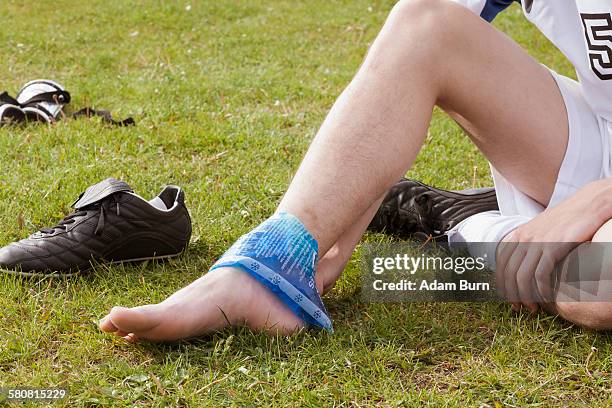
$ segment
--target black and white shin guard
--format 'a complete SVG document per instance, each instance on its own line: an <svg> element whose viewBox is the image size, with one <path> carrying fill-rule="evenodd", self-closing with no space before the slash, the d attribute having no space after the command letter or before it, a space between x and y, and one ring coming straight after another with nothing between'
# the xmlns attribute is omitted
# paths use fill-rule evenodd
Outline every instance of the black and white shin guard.
<svg viewBox="0 0 612 408"><path fill-rule="evenodd" d="M26 83L19 92L16 98L26 115L26 120L33 121L31 120L42 121L48 123L54 122L61 118L64 106L68 104L71 98L69 93L59 84L55 81L43 79L38 79Z"/></svg>
<svg viewBox="0 0 612 408"><path fill-rule="evenodd" d="M48 123L52 123L61 118L64 106L70 102L70 95L59 83L49 80L40 79L29 82L22 87L16 98L11 97L7 92L0 93L0 125L17 124L30 121Z"/></svg>

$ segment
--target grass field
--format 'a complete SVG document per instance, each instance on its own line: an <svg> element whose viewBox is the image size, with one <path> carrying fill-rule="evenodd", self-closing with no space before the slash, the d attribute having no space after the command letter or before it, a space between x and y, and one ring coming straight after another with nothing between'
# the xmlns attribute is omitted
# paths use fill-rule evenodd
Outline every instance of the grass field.
<svg viewBox="0 0 612 408"><path fill-rule="evenodd" d="M272 338L242 330L224 331L199 340L170 345L130 344L99 332L95 324L114 304L133 305L159 301L201 275L232 241L272 213L325 113L356 70L394 1L205 1L183 2L142 1L4 1L0 7L1 88L14 94L25 81L43 76L62 82L73 95L73 108L89 105L110 109L118 116L135 115L135 128L109 128L92 119L0 130L0 245L7 244L63 217L78 194L89 185L110 176L127 180L142 196L153 196L168 182L184 187L195 225L190 249L181 259L160 265L100 267L86 276L62 280L25 280L0 274L0 386L68 387L71 395L58 406L214 406L233 405L278 406L411 406L419 404L458 406L609 406L612 402L612 335L584 331L553 317L517 315L501 304L370 304L359 301L358 255L351 263L341 282L325 300L335 323L335 334L304 333L288 338ZM424 149L410 175L443 187L457 188L491 184L487 163L452 121L436 111ZM516 5L495 22L546 65L572 77L572 67L521 15Z"/></svg>

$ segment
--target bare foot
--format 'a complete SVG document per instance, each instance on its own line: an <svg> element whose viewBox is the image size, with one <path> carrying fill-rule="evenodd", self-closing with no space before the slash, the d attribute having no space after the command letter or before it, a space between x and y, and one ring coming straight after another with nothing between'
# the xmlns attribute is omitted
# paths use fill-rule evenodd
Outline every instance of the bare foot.
<svg viewBox="0 0 612 408"><path fill-rule="evenodd" d="M256 331L263 331L273 334L289 334L302 328L305 324L269 290L239 268L220 268L207 274L176 292L161 303L128 308L116 306L100 321L99 326L102 331L116 334L132 342L140 340L157 341L170 341L201 336L212 331L231 326L245 325ZM320 293L331 288L339 275L336 263L328 264L323 262L322 269L317 271L315 281Z"/></svg>
<svg viewBox="0 0 612 408"><path fill-rule="evenodd" d="M304 326L303 322L269 290L242 270L235 268L221 268L205 275L172 295L161 303L130 308L115 307L100 321L99 326L102 331L115 333L129 341L145 340L154 341L171 341L199 336L229 326L245 325L254 330L277 334L289 334Z"/></svg>
<svg viewBox="0 0 612 408"><path fill-rule="evenodd" d="M115 307L99 323L100 329L105 332L114 333L132 342L140 340L157 341L171 341L195 337L230 326L245 325L254 330L277 334L289 334L303 327L304 323L269 290L243 271L236 268L221 268L203 276L184 288L176 292L161 303L130 308ZM332 288L339 277L350 255L344 254L334 246L319 263L315 277L315 282L320 293L326 293Z"/></svg>

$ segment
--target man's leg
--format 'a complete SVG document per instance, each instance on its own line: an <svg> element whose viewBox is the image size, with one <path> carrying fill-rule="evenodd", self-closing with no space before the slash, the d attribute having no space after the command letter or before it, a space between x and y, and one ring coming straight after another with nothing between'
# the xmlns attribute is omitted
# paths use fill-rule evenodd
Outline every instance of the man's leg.
<svg viewBox="0 0 612 408"><path fill-rule="evenodd" d="M596 330L612 330L612 302L610 302L610 293L612 293L612 281L608 280L600 282L592 282L599 286L599 293L606 293L604 301L599 301L591 299L590 301L570 302L558 301L552 309L562 317L567 320L585 328ZM593 238L591 242L604 242L612 244L612 219L600 228ZM608 262L604 262L604 267L609 271L612 269L612 265L609 258ZM611 275L609 272L601 275L607 278ZM559 283L563 285L564 281Z"/></svg>
<svg viewBox="0 0 612 408"><path fill-rule="evenodd" d="M344 232L336 243L327 252L320 260L317 266L316 277L317 285L321 288L320 292L324 294L331 290L347 264L354 250L377 211L384 197L384 196L374 202L355 222L348 230Z"/></svg>
<svg viewBox="0 0 612 408"><path fill-rule="evenodd" d="M326 253L369 207L407 171L422 145L435 103L452 113L495 167L512 183L539 202L546 204L551 196L568 141L568 125L564 104L558 88L549 73L516 44L463 7L444 0L414 0L401 2L396 5L356 76L335 104L307 153L279 208L298 217L318 242L320 254ZM173 339L194 336L231 324L247 323L250 327L278 332L290 332L303 324L273 294L239 269L227 268L204 276L160 304L130 309L116 307L101 323L101 329L123 335L134 333L130 338Z"/></svg>

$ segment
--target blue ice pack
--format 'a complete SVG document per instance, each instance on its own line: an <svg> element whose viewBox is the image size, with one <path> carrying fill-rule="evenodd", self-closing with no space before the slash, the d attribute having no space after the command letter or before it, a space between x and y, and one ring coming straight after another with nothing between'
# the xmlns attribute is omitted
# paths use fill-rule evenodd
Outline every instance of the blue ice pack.
<svg viewBox="0 0 612 408"><path fill-rule="evenodd" d="M333 331L332 324L315 284L314 275L318 257L318 243L295 216L281 211L265 221L256 228L242 237L212 266L211 271L221 267L240 267L269 289L301 319L307 324Z"/></svg>

